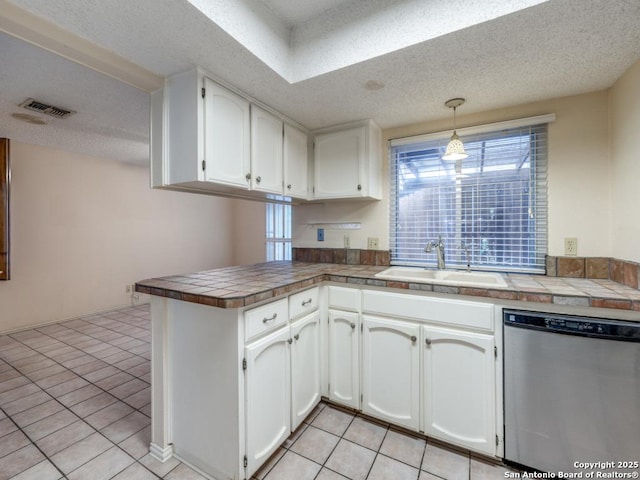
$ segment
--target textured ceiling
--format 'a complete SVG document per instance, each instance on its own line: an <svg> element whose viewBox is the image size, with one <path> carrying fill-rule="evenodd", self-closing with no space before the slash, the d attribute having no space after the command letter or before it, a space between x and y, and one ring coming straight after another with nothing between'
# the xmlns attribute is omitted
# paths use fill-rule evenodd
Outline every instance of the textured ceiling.
<svg viewBox="0 0 640 480"><path fill-rule="evenodd" d="M352 0L260 0L285 21L291 27L305 22L325 12L342 4L354 2Z"/></svg>
<svg viewBox="0 0 640 480"><path fill-rule="evenodd" d="M459 116L534 101L609 88L626 69L640 59L640 0L429 0L382 0L352 1L326 0L117 0L13 0L13 4L163 77L198 65L311 129L371 117L384 128L444 118L450 115L443 101L459 95L468 98ZM148 98L146 93L6 35L0 34L0 136L138 163L148 160ZM79 112L66 121L53 119L46 127L23 124L9 116L26 97L33 97ZM372 92L364 87L371 79L385 86Z"/></svg>

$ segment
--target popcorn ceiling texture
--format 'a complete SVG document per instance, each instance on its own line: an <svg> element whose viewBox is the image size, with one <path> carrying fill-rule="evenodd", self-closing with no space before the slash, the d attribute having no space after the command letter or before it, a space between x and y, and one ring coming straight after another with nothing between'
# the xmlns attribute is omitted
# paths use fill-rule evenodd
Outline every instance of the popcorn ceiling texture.
<svg viewBox="0 0 640 480"><path fill-rule="evenodd" d="M324 12L315 2L295 2L294 16L304 23L290 24L288 4L278 0L112 0L108 2L63 0L13 0L16 5L157 74L167 76L198 65L310 129L370 118L384 128L451 118L442 102L456 95L466 96L465 115L553 98L606 89L640 58L640 1L609 0L604 8L601 0L422 1L418 0L327 1ZM136 96L70 66L54 55L59 63L45 75L39 75L38 60L23 58L31 47L25 43L17 46L0 34L3 91L0 95L0 107L4 113L29 96L43 96L44 100L79 111L76 121L84 128L57 123L59 131L44 137L54 143L59 136L77 151L98 156L95 151L107 152L117 159L140 158L141 146L148 146L148 100L143 92ZM21 125L2 118L0 126L14 139L28 143L35 135L22 133ZM385 84L384 88L373 93L363 87L371 79ZM303 3L314 4L308 12L298 10ZM13 86L11 94L5 91L5 85Z"/></svg>

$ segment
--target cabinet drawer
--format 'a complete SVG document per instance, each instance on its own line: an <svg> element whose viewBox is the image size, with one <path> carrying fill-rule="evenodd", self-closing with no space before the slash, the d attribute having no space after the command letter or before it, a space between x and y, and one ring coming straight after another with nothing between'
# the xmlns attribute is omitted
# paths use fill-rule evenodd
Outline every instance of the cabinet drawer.
<svg viewBox="0 0 640 480"><path fill-rule="evenodd" d="M287 298L269 303L253 309L245 311L244 315L245 319L245 340L248 341L255 337L272 329L277 326L287 323L288 319L288 309Z"/></svg>
<svg viewBox="0 0 640 480"><path fill-rule="evenodd" d="M493 316L493 305L478 302L426 297L376 291L363 291L363 312L389 315L395 317L404 317L436 323L467 327L484 330L493 331L494 327Z"/></svg>
<svg viewBox="0 0 640 480"><path fill-rule="evenodd" d="M342 310L357 312L360 310L360 290L358 289L330 286L328 292L329 308L336 308Z"/></svg>
<svg viewBox="0 0 640 480"><path fill-rule="evenodd" d="M291 319L295 319L319 309L319 287L315 287L304 291L294 294L289 297L289 315Z"/></svg>

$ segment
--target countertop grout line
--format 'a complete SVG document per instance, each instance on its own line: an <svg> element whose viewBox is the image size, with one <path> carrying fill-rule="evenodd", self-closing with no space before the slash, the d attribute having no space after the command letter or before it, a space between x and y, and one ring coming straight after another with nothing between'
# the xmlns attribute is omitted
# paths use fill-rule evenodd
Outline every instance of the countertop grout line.
<svg viewBox="0 0 640 480"><path fill-rule="evenodd" d="M335 264L279 261L245 266L224 267L218 269L143 280L136 283L137 292L223 308L242 308L271 298L305 289L326 281L350 284L472 296L502 300L527 301L550 304L588 306L640 311L640 291L612 281L594 282L589 279L568 278L521 274L503 274L509 287L503 289L396 281L384 280L374 276L388 266Z"/></svg>

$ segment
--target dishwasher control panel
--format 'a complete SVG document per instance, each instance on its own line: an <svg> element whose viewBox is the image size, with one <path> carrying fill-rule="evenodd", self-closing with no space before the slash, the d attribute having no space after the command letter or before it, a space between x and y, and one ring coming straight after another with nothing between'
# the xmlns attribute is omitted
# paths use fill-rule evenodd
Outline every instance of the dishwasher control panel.
<svg viewBox="0 0 640 480"><path fill-rule="evenodd" d="M552 314L537 312L510 310L504 310L503 314L505 326L509 326L569 334L629 341L640 341L640 323L587 317Z"/></svg>

